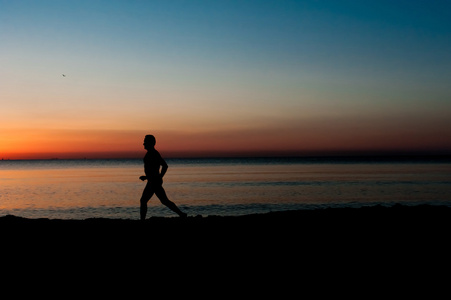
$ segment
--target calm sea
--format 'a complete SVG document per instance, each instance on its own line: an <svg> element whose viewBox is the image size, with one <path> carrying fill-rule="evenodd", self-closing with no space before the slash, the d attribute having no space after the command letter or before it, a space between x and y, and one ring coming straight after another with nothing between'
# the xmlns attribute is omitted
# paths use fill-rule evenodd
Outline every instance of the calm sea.
<svg viewBox="0 0 451 300"><path fill-rule="evenodd" d="M358 207L372 205L416 204L451 205L451 159L339 158L232 158L210 159L167 159L169 166L164 185L169 198L190 215L238 215L297 209L310 209L330 207ZM104 160L54 160L0 161L0 217L9 214L30 218L56 218L63 219L112 218L139 219L139 199L145 184L138 179L143 173L142 159ZM150 200L148 216L177 216L154 197Z"/></svg>

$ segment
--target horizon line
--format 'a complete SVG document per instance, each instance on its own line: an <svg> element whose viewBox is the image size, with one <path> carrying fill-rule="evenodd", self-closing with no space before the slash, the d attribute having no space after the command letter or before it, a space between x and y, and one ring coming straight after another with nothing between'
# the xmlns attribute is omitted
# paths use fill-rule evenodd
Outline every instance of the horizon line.
<svg viewBox="0 0 451 300"><path fill-rule="evenodd" d="M169 159L173 159L232 158L286 158L343 157L343 158L350 157L451 157L451 150L346 150L339 150L335 151L321 150L319 151L236 151L220 152L210 151L200 152L202 151L190 152L160 151L163 157ZM0 156L0 161L23 160L84 160L107 159L141 159L144 155L146 151L111 151L109 152L103 152L81 153L77 152L71 153L30 153L12 154L10 157L6 156Z"/></svg>

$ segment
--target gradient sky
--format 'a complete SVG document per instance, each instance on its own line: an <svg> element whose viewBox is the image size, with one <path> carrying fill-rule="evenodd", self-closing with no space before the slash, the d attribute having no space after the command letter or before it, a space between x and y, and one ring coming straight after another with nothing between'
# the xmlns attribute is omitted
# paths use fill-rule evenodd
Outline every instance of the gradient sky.
<svg viewBox="0 0 451 300"><path fill-rule="evenodd" d="M334 153L417 152L451 154L451 1L319 0L315 1L181 0L142 1L130 0L46 1L0 0L0 158L99 157L142 156L142 142L144 134L156 134L158 148L165 156L220 155L309 155Z"/></svg>

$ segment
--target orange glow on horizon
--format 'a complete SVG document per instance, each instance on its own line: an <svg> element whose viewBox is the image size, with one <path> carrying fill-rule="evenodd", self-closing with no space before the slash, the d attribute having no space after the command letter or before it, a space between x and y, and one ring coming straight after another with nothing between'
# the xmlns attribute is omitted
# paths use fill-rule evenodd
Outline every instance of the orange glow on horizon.
<svg viewBox="0 0 451 300"><path fill-rule="evenodd" d="M370 153L395 151L402 152L410 152L451 153L451 139L446 137L446 129L434 135L430 135L428 130L419 131L411 129L412 133L404 131L390 131L386 128L365 128L365 130L350 130L344 126L340 126L336 124L327 124L322 127L307 126L291 126L253 129L249 128L211 131L172 131L156 130L152 131L114 130L10 130L0 135L0 159L39 159L62 158L136 158L144 156L142 142L145 134L154 134L157 139L156 148L166 157L259 156L287 156L320 155L347 153Z"/></svg>

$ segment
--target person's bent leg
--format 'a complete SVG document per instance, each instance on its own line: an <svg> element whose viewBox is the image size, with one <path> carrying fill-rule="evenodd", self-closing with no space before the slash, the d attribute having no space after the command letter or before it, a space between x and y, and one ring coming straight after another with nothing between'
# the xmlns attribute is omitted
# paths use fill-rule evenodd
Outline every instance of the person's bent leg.
<svg viewBox="0 0 451 300"><path fill-rule="evenodd" d="M147 204L150 199L153 195L153 189L148 185L147 184L143 192L142 196L140 200L140 217L141 221L144 221L146 217L147 211Z"/></svg>
<svg viewBox="0 0 451 300"><path fill-rule="evenodd" d="M142 201L141 199L140 210L140 220L143 221L145 220L147 212L147 201Z"/></svg>

